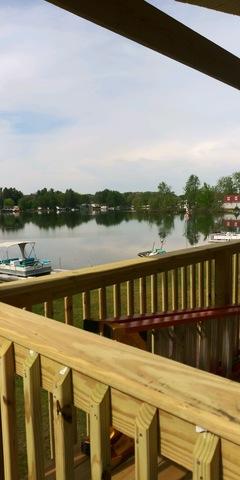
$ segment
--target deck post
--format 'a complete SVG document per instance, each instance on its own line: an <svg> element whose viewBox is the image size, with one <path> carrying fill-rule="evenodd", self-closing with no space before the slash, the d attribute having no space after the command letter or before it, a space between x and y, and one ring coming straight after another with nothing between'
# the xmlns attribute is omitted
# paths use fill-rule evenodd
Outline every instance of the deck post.
<svg viewBox="0 0 240 480"><path fill-rule="evenodd" d="M1 368L1 414L3 445L4 467L4 480L18 480L17 454L16 423L15 387L15 373L14 350L13 343L7 340L3 344L0 350Z"/></svg>
<svg viewBox="0 0 240 480"><path fill-rule="evenodd" d="M219 438L215 435L211 433L207 432L200 433L194 448L193 457L193 480L220 480L220 442Z"/></svg>
<svg viewBox="0 0 240 480"><path fill-rule="evenodd" d="M33 480L44 480L44 460L43 447L42 424L41 405L40 390L41 386L40 375L40 355L30 350L29 355L25 360L23 373L25 413L26 435L27 449L28 471L29 478Z"/></svg>
<svg viewBox="0 0 240 480"><path fill-rule="evenodd" d="M157 480L158 476L158 430L157 409L145 403L143 403L139 410L136 420L135 429L135 456L136 480Z"/></svg>
<svg viewBox="0 0 240 480"><path fill-rule="evenodd" d="M90 432L91 446L90 450L91 460L91 476L92 480L100 480L104 479L109 480L111 479L111 461L110 438L110 427L111 423L110 404L110 391L109 386L99 383L93 392L90 404Z"/></svg>
<svg viewBox="0 0 240 480"><path fill-rule="evenodd" d="M74 480L74 470L73 466L74 462L73 447L74 437L72 412L73 408L72 403L72 379L71 370L67 367L62 367L59 371L55 379L53 391L54 434L55 444L56 478L60 480Z"/></svg>

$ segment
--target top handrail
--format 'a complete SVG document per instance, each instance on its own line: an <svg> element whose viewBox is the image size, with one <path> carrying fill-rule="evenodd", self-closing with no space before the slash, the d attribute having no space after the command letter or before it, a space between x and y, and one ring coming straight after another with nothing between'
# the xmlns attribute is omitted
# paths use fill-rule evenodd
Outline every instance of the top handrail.
<svg viewBox="0 0 240 480"><path fill-rule="evenodd" d="M36 352L69 368L121 392L175 416L191 424L200 426L224 439L240 445L239 429L240 425L238 401L240 394L240 384L230 381L165 358L156 356L129 346L75 328L1 303L0 308L0 336L5 338L17 345Z"/></svg>
<svg viewBox="0 0 240 480"><path fill-rule="evenodd" d="M233 254L240 251L240 241L234 241L227 244L207 245L174 251L165 254L160 257L143 258L139 258L128 260L75 270L63 272L53 275L24 280L20 282L18 281L0 285L0 301L21 307L25 306L29 304L29 292L31 292L31 303L35 304L42 301L46 301L102 287L152 274L207 260L223 254Z"/></svg>

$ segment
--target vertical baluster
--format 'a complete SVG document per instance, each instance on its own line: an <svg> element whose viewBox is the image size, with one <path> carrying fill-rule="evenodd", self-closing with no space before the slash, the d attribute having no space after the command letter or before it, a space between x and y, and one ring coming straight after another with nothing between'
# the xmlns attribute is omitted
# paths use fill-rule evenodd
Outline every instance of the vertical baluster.
<svg viewBox="0 0 240 480"><path fill-rule="evenodd" d="M90 403L90 429L91 447L90 451L91 459L91 478L94 480L111 479L111 460L110 437L111 408L109 387L102 384L98 384L93 392Z"/></svg>
<svg viewBox="0 0 240 480"><path fill-rule="evenodd" d="M158 307L157 288L157 274L153 274L152 276L151 274L151 312L153 313L157 312ZM155 330L153 331L149 331L147 335L148 352L149 351L153 352L152 353L156 351L156 345L159 341L159 330Z"/></svg>
<svg viewBox="0 0 240 480"><path fill-rule="evenodd" d="M65 323L69 325L73 325L73 301L72 296L68 296L64 297L64 315Z"/></svg>
<svg viewBox="0 0 240 480"><path fill-rule="evenodd" d="M234 324L233 322L233 318L229 317L229 318L226 317L220 320L223 326L222 345L222 364L223 372L224 376L229 377L230 377L232 372L233 358L233 349L234 351L233 342L233 328Z"/></svg>
<svg viewBox="0 0 240 480"><path fill-rule="evenodd" d="M238 304L240 300L240 291L239 293L240 287L239 289L240 285L240 255L238 252L236 255L237 261L236 259L237 267L237 289L236 300Z"/></svg>
<svg viewBox="0 0 240 480"><path fill-rule="evenodd" d="M53 388L54 420L55 455L56 473L56 478L59 480L74 480L74 465L73 442L74 438L72 418L72 378L70 369L67 367L62 367L56 377Z"/></svg>
<svg viewBox="0 0 240 480"><path fill-rule="evenodd" d="M177 310L178 308L178 271L179 270L175 269L171 271L171 288L172 306L172 310Z"/></svg>
<svg viewBox="0 0 240 480"><path fill-rule="evenodd" d="M233 263L232 267L233 281L233 304L236 304L238 299L238 271L237 258L237 254L234 254L233 257L232 261Z"/></svg>
<svg viewBox="0 0 240 480"><path fill-rule="evenodd" d="M181 307L183 310L187 308L187 270L186 266L182 266L180 271L181 275Z"/></svg>
<svg viewBox="0 0 240 480"><path fill-rule="evenodd" d="M210 371L211 368L213 368L212 364L211 351L212 331L211 327L212 325L211 321L207 321L200 324L199 325L200 344L199 347L199 357L198 368L199 368L206 371ZM215 373L217 373L216 370Z"/></svg>
<svg viewBox="0 0 240 480"><path fill-rule="evenodd" d="M218 437L208 432L199 433L196 444L194 448L193 457L193 480L220 480L220 442Z"/></svg>
<svg viewBox="0 0 240 480"><path fill-rule="evenodd" d="M113 286L113 306L114 318L120 317L121 315L121 297L120 288L120 284L116 284L114 285Z"/></svg>
<svg viewBox="0 0 240 480"><path fill-rule="evenodd" d="M131 281L127 281L127 315L130 316L134 314L134 283L131 279Z"/></svg>
<svg viewBox="0 0 240 480"><path fill-rule="evenodd" d="M151 274L151 312L153 313L157 312L158 308L157 288L157 274L153 274L152 276Z"/></svg>
<svg viewBox="0 0 240 480"><path fill-rule="evenodd" d="M196 323L191 325L186 325L185 328L186 329L185 336L184 357L184 363L185 363L190 366L196 367L197 363L198 345L197 340L198 342L198 336Z"/></svg>
<svg viewBox="0 0 240 480"><path fill-rule="evenodd" d="M83 316L83 320L92 318L91 317L91 305L90 292L88 291L82 293L82 302Z"/></svg>
<svg viewBox="0 0 240 480"><path fill-rule="evenodd" d="M189 281L190 295L190 308L195 308L196 306L196 266L197 265L194 264L190 265L190 277Z"/></svg>
<svg viewBox="0 0 240 480"><path fill-rule="evenodd" d="M101 288L100 287L98 291L99 295L99 319L102 320L106 319L107 315L107 310L106 293L106 288L104 287Z"/></svg>
<svg viewBox="0 0 240 480"><path fill-rule="evenodd" d="M90 291L86 291L82 293L82 304L83 316L83 320L92 318L91 317L91 296ZM89 435L89 416L86 412L86 434Z"/></svg>
<svg viewBox="0 0 240 480"><path fill-rule="evenodd" d="M173 335L173 342L172 359L178 361L182 363L184 363L185 357L186 335L186 327L183 325L175 327L174 326Z"/></svg>
<svg viewBox="0 0 240 480"><path fill-rule="evenodd" d="M212 305L211 292L212 272L212 267L211 269L212 263L212 261L211 260L207 260L205 263L205 299L204 306L206 307L210 307L208 306Z"/></svg>
<svg viewBox="0 0 240 480"><path fill-rule="evenodd" d="M43 437L42 432L41 400L40 393L41 384L40 383L40 359L38 354L32 351L31 350L23 366L24 399L25 409L26 439L27 446L28 478L35 480L41 480L45 479L44 470Z"/></svg>
<svg viewBox="0 0 240 480"><path fill-rule="evenodd" d="M1 415L3 444L4 466L4 480L18 480L17 455L17 447L16 414L15 391L15 378L14 353L13 344L9 341L6 340L1 347L0 352L1 364L0 362L1 382Z"/></svg>
<svg viewBox="0 0 240 480"><path fill-rule="evenodd" d="M205 263L201 262L199 263L198 264L198 270L197 268L198 276L198 305L199 307L203 307L204 305L204 264Z"/></svg>
<svg viewBox="0 0 240 480"><path fill-rule="evenodd" d="M162 303L162 311L166 311L169 309L168 298L168 272L162 272L161 277L161 285Z"/></svg>
<svg viewBox="0 0 240 480"><path fill-rule="evenodd" d="M158 471L157 467L158 459L158 436L157 413L157 409L144 403L140 408L136 420L135 443L135 458L136 480L157 480L158 476Z"/></svg>
<svg viewBox="0 0 240 480"><path fill-rule="evenodd" d="M228 305L232 303L232 296L233 292L232 285L232 256L231 252L227 251L221 251L221 253L216 254L215 261L215 297L216 306Z"/></svg>
<svg viewBox="0 0 240 480"><path fill-rule="evenodd" d="M52 394L48 392L48 405L49 425L49 433L50 449L50 453L51 459L54 459L55 455L54 434L53 410L53 401ZM44 302L44 315L49 318L53 318L54 316L53 302L51 301L47 301L49 302Z"/></svg>
<svg viewBox="0 0 240 480"><path fill-rule="evenodd" d="M147 308L146 307L146 277L141 277L139 280L139 290L140 310L140 314L142 314L146 313Z"/></svg>

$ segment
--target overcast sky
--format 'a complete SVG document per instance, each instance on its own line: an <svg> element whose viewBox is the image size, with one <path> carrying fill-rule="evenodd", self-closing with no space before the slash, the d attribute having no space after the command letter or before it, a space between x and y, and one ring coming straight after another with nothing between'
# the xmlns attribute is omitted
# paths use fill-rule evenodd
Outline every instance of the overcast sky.
<svg viewBox="0 0 240 480"><path fill-rule="evenodd" d="M165 57L53 6L42 0L0 0L0 186L14 186L27 194L43 187L64 190L68 188L84 193L110 188L121 191L154 190L161 181L167 182L177 193L181 193L188 176L193 173L199 176L200 180L214 184L218 178L240 169L240 93L236 90ZM175 4L174 0L153 0L152 3L240 57L240 18L187 5Z"/></svg>

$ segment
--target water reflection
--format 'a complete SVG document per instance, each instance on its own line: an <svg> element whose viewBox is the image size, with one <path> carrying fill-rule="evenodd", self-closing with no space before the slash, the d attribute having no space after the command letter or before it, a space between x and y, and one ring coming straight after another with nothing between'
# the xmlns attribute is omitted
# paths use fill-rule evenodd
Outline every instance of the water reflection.
<svg viewBox="0 0 240 480"><path fill-rule="evenodd" d="M26 213L19 215L0 215L0 233L2 241L13 240L36 240L39 255L51 258L56 267L61 265L65 268L75 268L135 257L137 252L149 249L155 243L156 248L164 239L164 249L169 251L202 244L208 241L208 236L211 232L225 229L230 230L235 228L234 223L226 223L225 216L215 217L209 213L194 215L189 218L183 215L164 214L148 212L126 212L115 211L91 215L85 212L69 212L42 214L32 214Z"/></svg>

